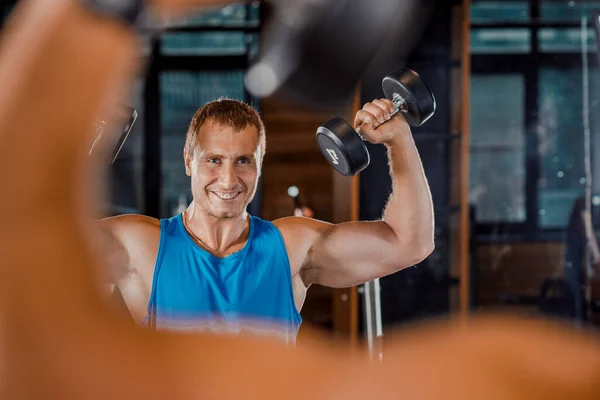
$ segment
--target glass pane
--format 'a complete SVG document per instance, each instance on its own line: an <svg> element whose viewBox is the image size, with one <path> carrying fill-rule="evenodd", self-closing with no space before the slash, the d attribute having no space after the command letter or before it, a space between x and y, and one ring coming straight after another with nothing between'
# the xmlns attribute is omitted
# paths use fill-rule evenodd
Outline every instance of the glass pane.
<svg viewBox="0 0 600 400"><path fill-rule="evenodd" d="M178 19L170 21L167 25L171 27L211 26L253 26L258 25L260 16L260 1L255 1L247 5L246 3L234 4L214 10L195 13L185 19Z"/></svg>
<svg viewBox="0 0 600 400"><path fill-rule="evenodd" d="M470 10L472 23L506 22L525 22L529 20L529 5L527 1L478 1L472 3Z"/></svg>
<svg viewBox="0 0 600 400"><path fill-rule="evenodd" d="M583 32L581 28L543 28L538 31L538 41L540 50L544 52L581 52L583 49L583 45L582 40ZM596 40L594 28L587 28L587 51L596 51Z"/></svg>
<svg viewBox="0 0 600 400"><path fill-rule="evenodd" d="M123 101L128 105L136 109L138 117L116 160L108 169L111 206L107 212L112 215L130 213L140 213L143 209L143 167L144 147L143 143L144 137L144 78L139 78L134 82L130 95Z"/></svg>
<svg viewBox="0 0 600 400"><path fill-rule="evenodd" d="M247 34L241 32L211 32L189 33L185 32L169 33L162 34L161 49L161 53L168 55L233 55L246 54L248 51L248 45L254 42L258 42L257 38L257 34Z"/></svg>
<svg viewBox="0 0 600 400"><path fill-rule="evenodd" d="M515 222L524 221L526 217L525 204L525 147L524 80L522 76L517 74L499 75L475 75L471 77L471 139L470 202L476 206L477 222Z"/></svg>
<svg viewBox="0 0 600 400"><path fill-rule="evenodd" d="M203 105L220 97L227 97L241 100L245 100L244 81L244 71L232 71L230 72L168 72L162 73L160 78L161 94L161 128L162 176L161 217L168 217L175 214L191 200L190 185L189 178L185 173L183 158L183 149L188 126L195 111Z"/></svg>
<svg viewBox="0 0 600 400"><path fill-rule="evenodd" d="M543 0L540 5L540 18L547 21L559 21L563 22L572 21L580 21L582 16L588 19L594 11L600 9L600 1L559 1Z"/></svg>
<svg viewBox="0 0 600 400"><path fill-rule="evenodd" d="M530 42L531 36L531 32L527 29L489 29L471 29L471 54L478 54L507 53L529 53L531 48Z"/></svg>
<svg viewBox="0 0 600 400"><path fill-rule="evenodd" d="M585 187L583 116L582 111L582 72L580 68L562 69L545 67L540 70L539 92L540 112L539 145L538 152L540 157L539 206L539 219L541 226L558 228L566 225L571 208L576 198L583 195ZM600 82L597 69L590 74L590 125L592 135L599 126L598 120L600 94L597 89Z"/></svg>
<svg viewBox="0 0 600 400"><path fill-rule="evenodd" d="M502 151L486 150L479 151L471 149L470 202L475 206L477 223L486 223L521 222L526 219L525 190L525 149L514 149Z"/></svg>

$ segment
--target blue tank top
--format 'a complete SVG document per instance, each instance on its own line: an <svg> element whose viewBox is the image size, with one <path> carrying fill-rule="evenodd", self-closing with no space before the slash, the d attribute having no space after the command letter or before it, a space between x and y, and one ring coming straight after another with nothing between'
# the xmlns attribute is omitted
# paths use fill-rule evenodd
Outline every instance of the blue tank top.
<svg viewBox="0 0 600 400"><path fill-rule="evenodd" d="M181 213L171 218L160 220L160 243L154 272L152 288L148 306L148 324L157 329L178 330L244 332L274 334L289 342L294 342L302 319L295 305L290 265L283 239L278 229L270 222L251 216L248 241L239 252L220 259L209 253L196 244L184 227Z"/></svg>

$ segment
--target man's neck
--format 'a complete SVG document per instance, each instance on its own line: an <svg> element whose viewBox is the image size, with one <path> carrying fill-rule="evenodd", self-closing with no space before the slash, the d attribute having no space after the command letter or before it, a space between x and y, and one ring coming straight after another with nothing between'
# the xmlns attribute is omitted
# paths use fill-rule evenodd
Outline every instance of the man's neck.
<svg viewBox="0 0 600 400"><path fill-rule="evenodd" d="M248 238L249 232L249 216L245 210L241 215L231 218L220 218L204 213L192 203L185 211L182 216L186 228L190 234L198 244L217 255L225 255L237 251L243 247Z"/></svg>

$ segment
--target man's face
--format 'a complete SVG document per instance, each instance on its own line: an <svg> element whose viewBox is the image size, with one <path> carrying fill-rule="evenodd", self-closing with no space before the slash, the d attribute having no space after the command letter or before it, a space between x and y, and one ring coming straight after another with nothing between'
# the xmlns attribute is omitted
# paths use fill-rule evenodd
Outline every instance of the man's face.
<svg viewBox="0 0 600 400"><path fill-rule="evenodd" d="M197 136L198 141L194 151L191 155L184 151L186 174L191 177L191 187L195 204L206 214L221 219L233 218L242 214L254 196L260 174L260 164L259 133L256 127L249 125L241 131L235 131L232 127L221 125L208 119L201 127Z"/></svg>

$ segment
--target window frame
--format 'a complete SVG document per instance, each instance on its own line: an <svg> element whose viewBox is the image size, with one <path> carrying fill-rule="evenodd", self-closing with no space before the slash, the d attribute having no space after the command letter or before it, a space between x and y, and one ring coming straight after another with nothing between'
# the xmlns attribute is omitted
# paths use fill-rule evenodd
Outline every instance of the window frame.
<svg viewBox="0 0 600 400"><path fill-rule="evenodd" d="M478 242L496 242L500 240L511 242L559 241L563 239L565 228L546 228L540 226L539 209L539 194L538 183L541 172L541 160L538 151L539 139L536 130L538 123L538 112L539 74L541 69L548 66L570 68L582 68L581 52L541 52L539 48L538 31L542 28L580 28L581 22L540 21L540 1L532 0L529 4L530 21L524 22L470 23L470 29L499 28L526 28L530 30L530 53L471 54L471 75L480 75L485 76L512 73L523 75L525 83L525 155L525 208L526 218L524 222L499 222L489 223L476 221L474 225L475 235ZM588 51L589 68L597 68L599 63L595 50ZM594 21L590 17L587 22L588 29L595 30Z"/></svg>

